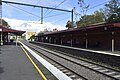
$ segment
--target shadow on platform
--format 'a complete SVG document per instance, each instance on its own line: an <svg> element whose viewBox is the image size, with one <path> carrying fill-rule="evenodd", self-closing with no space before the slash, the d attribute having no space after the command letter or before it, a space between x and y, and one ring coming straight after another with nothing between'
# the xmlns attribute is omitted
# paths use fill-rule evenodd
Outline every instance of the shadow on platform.
<svg viewBox="0 0 120 80"><path fill-rule="evenodd" d="M16 45L16 43L17 42L8 42L3 45ZM20 44L18 43L17 43L18 46Z"/></svg>

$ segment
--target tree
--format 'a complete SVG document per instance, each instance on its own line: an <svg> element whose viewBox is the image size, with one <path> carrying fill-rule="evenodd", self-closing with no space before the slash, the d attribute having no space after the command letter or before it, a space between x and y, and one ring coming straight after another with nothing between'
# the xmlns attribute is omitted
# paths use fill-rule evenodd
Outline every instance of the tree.
<svg viewBox="0 0 120 80"><path fill-rule="evenodd" d="M33 35L27 40L31 40L31 42L34 38L35 40L35 35Z"/></svg>
<svg viewBox="0 0 120 80"><path fill-rule="evenodd" d="M66 28L71 29L69 28L74 28L75 26L74 27L74 22L71 22L69 19L66 25Z"/></svg>
<svg viewBox="0 0 120 80"><path fill-rule="evenodd" d="M120 21L120 1L118 0L111 0L111 2L110 0L108 4L105 4L106 7L104 13L106 18L106 22L116 22Z"/></svg>
<svg viewBox="0 0 120 80"><path fill-rule="evenodd" d="M86 15L87 12L90 5L85 3L84 0L78 0L78 4L80 5L81 11L82 12L80 20L82 22L77 21L79 22L75 22L77 23L77 26L79 26L78 23L80 23L80 26L86 26L86 17L88 17L88 15Z"/></svg>
<svg viewBox="0 0 120 80"><path fill-rule="evenodd" d="M77 26L79 27L83 27L93 24L97 23L104 22L105 18L104 20L104 14L103 13L99 11L95 11L94 14L91 15L87 15L81 16L80 20L77 22Z"/></svg>
<svg viewBox="0 0 120 80"><path fill-rule="evenodd" d="M36 35L39 36L40 36L44 34L43 31L41 31Z"/></svg>
<svg viewBox="0 0 120 80"><path fill-rule="evenodd" d="M106 22L105 21L104 13L100 11L95 11L93 15L94 15L94 18L95 22L94 23Z"/></svg>
<svg viewBox="0 0 120 80"><path fill-rule="evenodd" d="M83 1L85 0L78 0L78 4L79 4L82 10L83 11L81 11L83 16L87 14L86 13L90 5L88 4L87 6L86 3Z"/></svg>
<svg viewBox="0 0 120 80"><path fill-rule="evenodd" d="M7 28L11 27L10 26L3 18L2 20L2 25ZM1 18L0 20L0 25L1 23Z"/></svg>

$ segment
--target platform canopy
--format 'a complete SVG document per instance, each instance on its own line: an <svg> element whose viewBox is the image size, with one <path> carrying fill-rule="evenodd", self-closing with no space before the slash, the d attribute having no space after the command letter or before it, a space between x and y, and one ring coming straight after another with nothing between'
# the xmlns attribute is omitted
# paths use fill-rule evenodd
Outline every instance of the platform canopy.
<svg viewBox="0 0 120 80"><path fill-rule="evenodd" d="M3 31L1 32L12 33L16 35L23 35L21 34L25 33L25 31L17 30L12 29L1 26L0 25L0 30L1 28L0 32Z"/></svg>

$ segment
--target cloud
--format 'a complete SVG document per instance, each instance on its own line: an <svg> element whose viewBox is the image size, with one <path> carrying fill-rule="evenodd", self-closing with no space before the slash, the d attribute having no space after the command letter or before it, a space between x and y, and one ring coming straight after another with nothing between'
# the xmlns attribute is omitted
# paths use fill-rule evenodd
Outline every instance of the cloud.
<svg viewBox="0 0 120 80"><path fill-rule="evenodd" d="M62 25L65 26L67 21L70 18L65 18L70 16L70 13L63 12L54 10L54 11L49 10L51 9L44 9L44 16L46 16L44 17L53 15L57 14L62 13L65 15L61 15L45 18L44 21L48 21L43 23L45 24L40 24L40 22L36 20L40 20L40 17L38 16L42 15L39 13L41 13L39 8L35 8L23 6L15 5L12 4L10 5L11 4L5 4L5 3L1 6L3 6L3 10L2 13L3 13L2 17L5 18L5 19L9 24L12 28L16 29L20 29L21 31L21 24L22 25L23 28L24 24L23 26L22 24L26 23L29 25L27 26L31 25L31 27L26 27L22 29L24 30L24 29L28 30L28 29L36 31L45 29L46 28L50 30L52 30L54 28L58 28L59 30L64 29L66 29L60 25ZM4 0L6 1L15 2L22 3L31 4L39 5L43 6L54 7L61 3L64 0ZM71 10L71 7L69 3L67 3L71 0L68 0L66 1L58 7L56 8L67 9ZM39 26L35 28L35 29L32 26ZM36 3L39 1L41 1L38 4ZM32 21L27 21L27 20L31 20ZM34 16L36 15L39 17ZM28 11L30 13L27 13ZM57 24L59 25L54 25ZM23 11L24 9L25 11ZM25 12L26 10L27 12ZM14 5L12 6L11 5L12 5ZM35 20L37 21L34 21Z"/></svg>
<svg viewBox="0 0 120 80"><path fill-rule="evenodd" d="M3 18L4 20L8 22L8 23L11 27L13 29L27 31L33 31L37 32L44 31L44 29L49 29L47 30L51 31L56 28L59 30L63 30L67 28L64 27L59 25L55 25L49 22L44 22L44 24L41 24L40 21L30 21L20 20L7 18Z"/></svg>

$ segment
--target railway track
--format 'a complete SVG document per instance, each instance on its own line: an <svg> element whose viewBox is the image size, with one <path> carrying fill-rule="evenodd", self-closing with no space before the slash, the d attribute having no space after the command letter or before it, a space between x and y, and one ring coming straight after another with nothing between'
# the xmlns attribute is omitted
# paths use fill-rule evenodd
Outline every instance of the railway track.
<svg viewBox="0 0 120 80"><path fill-rule="evenodd" d="M51 63L59 69L64 73L70 77L74 80L97 80L95 79L100 80L120 80L120 72L116 70L111 69L97 64L82 60L80 60L80 59L67 54L62 52L57 51L53 51L37 46L29 43L29 45L27 42L27 46L28 46L40 54L42 54L43 57L47 59ZM62 63L63 62L65 63Z"/></svg>
<svg viewBox="0 0 120 80"><path fill-rule="evenodd" d="M37 47L35 45L34 48L32 44L32 48L30 44L28 45L27 43L28 48L29 47L36 52L41 56L48 61L57 68L68 76L73 80L88 80L88 79L80 75L66 67L60 64L60 63L53 59L47 56L43 53L42 54L39 50L41 48L37 48L39 49L37 50L36 51Z"/></svg>

